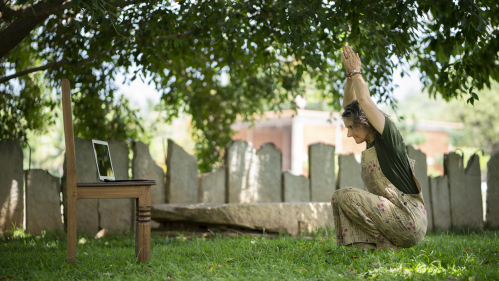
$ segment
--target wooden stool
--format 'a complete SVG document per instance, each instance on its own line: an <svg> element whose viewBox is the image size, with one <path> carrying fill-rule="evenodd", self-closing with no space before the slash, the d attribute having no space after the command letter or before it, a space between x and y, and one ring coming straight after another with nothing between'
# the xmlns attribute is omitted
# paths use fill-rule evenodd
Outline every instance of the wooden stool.
<svg viewBox="0 0 499 281"><path fill-rule="evenodd" d="M72 263L76 262L77 230L77 199L111 199L130 198L135 199L136 204L135 235L135 253L140 261L148 261L150 258L150 235L151 205L151 186L157 183L153 180L127 182L106 182L84 183L77 183L75 152L70 90L70 82L65 78L62 82L62 98L64 127L66 150L67 172L67 191L68 205L67 214L67 262Z"/></svg>

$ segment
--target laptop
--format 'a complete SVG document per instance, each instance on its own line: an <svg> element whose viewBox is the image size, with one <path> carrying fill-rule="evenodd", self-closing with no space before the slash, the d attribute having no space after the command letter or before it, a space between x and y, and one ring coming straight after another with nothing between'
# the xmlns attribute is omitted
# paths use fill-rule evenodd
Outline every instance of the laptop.
<svg viewBox="0 0 499 281"><path fill-rule="evenodd" d="M108 142L104 141L96 140L92 140L92 142L96 163L98 176L100 181L109 182L121 182L144 181L150 181L143 179L132 179L116 180L114 174L110 152Z"/></svg>

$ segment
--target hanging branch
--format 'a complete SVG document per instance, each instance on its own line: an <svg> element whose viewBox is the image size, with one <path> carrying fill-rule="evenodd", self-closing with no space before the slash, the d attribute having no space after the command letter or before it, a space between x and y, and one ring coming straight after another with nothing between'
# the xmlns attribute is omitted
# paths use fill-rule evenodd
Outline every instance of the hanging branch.
<svg viewBox="0 0 499 281"><path fill-rule="evenodd" d="M49 63L43 66L38 67L29 69L15 73L15 74L7 76L0 78L0 83L4 83L12 79L31 73L45 70L51 68L69 64L72 62L68 59L64 59L57 62ZM86 59L77 62L77 66L81 66L85 64L94 60L101 55L102 55L102 53L98 53L93 55L92 55Z"/></svg>
<svg viewBox="0 0 499 281"><path fill-rule="evenodd" d="M60 66L71 63L71 61L67 59L64 59L57 62L49 63L43 66L33 68L21 71L11 75L2 77L0 79L0 83L4 83L12 79L31 73L45 70L51 68ZM158 36L154 39L161 40L169 40L175 38L180 38L187 37L195 31L193 30L184 33L174 34L162 36ZM92 61L101 55L103 53L98 53L93 55L86 59L77 62L78 66L80 66ZM131 1L126 1L129 2Z"/></svg>

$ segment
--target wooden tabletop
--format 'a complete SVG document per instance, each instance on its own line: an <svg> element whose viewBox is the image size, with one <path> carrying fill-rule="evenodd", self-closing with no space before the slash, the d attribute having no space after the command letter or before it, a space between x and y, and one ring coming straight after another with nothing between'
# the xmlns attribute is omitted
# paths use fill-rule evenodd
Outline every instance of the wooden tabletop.
<svg viewBox="0 0 499 281"><path fill-rule="evenodd" d="M156 185L156 181L154 180L145 180L143 181L136 181L116 182L101 182L81 183L77 183L77 187L87 187L116 186L145 186Z"/></svg>

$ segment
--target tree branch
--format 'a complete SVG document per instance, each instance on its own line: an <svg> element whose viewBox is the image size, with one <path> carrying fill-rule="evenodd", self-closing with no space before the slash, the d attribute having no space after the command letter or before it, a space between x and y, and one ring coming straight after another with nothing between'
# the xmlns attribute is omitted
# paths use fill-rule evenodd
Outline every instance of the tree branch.
<svg viewBox="0 0 499 281"><path fill-rule="evenodd" d="M43 66L29 69L22 71L16 73L12 75L6 76L0 78L0 83L4 83L12 79L31 73L45 70L51 68L60 66L71 63L71 61L67 59L64 59L57 62L49 63ZM88 58L77 62L77 65L80 66L92 61L101 55L102 55L102 53L98 53L88 57Z"/></svg>
<svg viewBox="0 0 499 281"><path fill-rule="evenodd" d="M6 6L0 5L0 12L13 16L20 18L34 18L47 16L53 14L64 11L65 9L69 9L73 7L72 1L66 1L60 5L48 8L36 10L36 6L26 5L18 9L13 9ZM140 3L145 2L145 0L140 0L136 1L125 1L106 3L113 7L118 8L124 7Z"/></svg>
<svg viewBox="0 0 499 281"><path fill-rule="evenodd" d="M16 19L9 24L4 30L0 32L0 58L2 58L10 51L22 41L25 37L29 35L32 30L39 24L45 20L47 16L43 17L39 15L38 17L28 18L20 18ZM51 2L39 2L32 7L36 10L40 10L49 9L53 7L56 7L64 3L64 0L55 0ZM2 9L5 6L1 5Z"/></svg>
<svg viewBox="0 0 499 281"><path fill-rule="evenodd" d="M57 5L48 5L42 2L35 5L24 5L17 9L11 8L0 4L0 12L12 16L19 18L35 18L47 16L51 14L56 12L61 11L71 6L71 1L66 1Z"/></svg>

